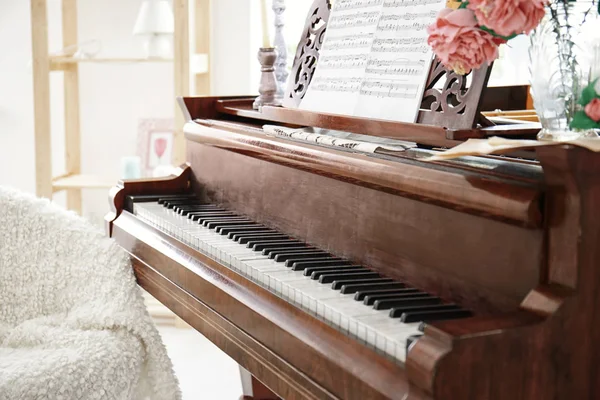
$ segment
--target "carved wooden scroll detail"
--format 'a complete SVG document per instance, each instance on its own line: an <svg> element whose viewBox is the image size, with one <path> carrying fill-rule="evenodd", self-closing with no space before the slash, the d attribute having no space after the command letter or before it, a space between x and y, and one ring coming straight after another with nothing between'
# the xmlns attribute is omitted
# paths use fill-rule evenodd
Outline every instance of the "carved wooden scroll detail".
<svg viewBox="0 0 600 400"><path fill-rule="evenodd" d="M433 62L424 92L421 108L417 122L425 124L441 126L451 129L470 129L475 127L478 121L480 101L491 71L491 66L485 65L467 75L459 75L443 66L436 58ZM435 86L444 79L441 89ZM467 83L470 75L470 84Z"/></svg>
<svg viewBox="0 0 600 400"><path fill-rule="evenodd" d="M322 45L332 4L330 0L315 0L310 9L308 17L299 43L297 49L288 85L285 96L285 104L291 106L297 107L304 96L306 92L314 74L319 56L319 52Z"/></svg>

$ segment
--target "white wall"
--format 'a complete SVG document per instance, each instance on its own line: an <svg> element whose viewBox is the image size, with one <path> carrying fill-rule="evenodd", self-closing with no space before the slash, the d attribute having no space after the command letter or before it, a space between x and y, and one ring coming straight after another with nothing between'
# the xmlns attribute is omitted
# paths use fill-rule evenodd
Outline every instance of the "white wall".
<svg viewBox="0 0 600 400"><path fill-rule="evenodd" d="M142 64L80 64L80 91L82 142L82 173L95 174L118 180L120 171L120 158L136 154L138 121L143 118L169 118L174 116L173 73L171 63L146 63ZM29 192L35 192L33 121L33 102L32 74L29 64L31 55L30 1L0 0L0 108L0 184L13 186ZM259 73L259 67L250 49L257 48L260 40L260 30L253 36L251 18L258 15L253 0L219 0L213 2L213 53L212 64L215 94L247 94L255 91ZM143 55L141 38L132 36L131 32L142 0L79 0L79 42L98 38L103 44L98 56L113 57L134 57ZM54 175L64 173L64 156L62 90L62 78L59 73L54 73L51 81L52 95L53 164ZM98 222L107 210L107 190L84 190L84 214ZM48 0L50 39L50 52L61 49L60 24L60 0ZM59 203L63 203L64 196L58 195L54 199Z"/></svg>

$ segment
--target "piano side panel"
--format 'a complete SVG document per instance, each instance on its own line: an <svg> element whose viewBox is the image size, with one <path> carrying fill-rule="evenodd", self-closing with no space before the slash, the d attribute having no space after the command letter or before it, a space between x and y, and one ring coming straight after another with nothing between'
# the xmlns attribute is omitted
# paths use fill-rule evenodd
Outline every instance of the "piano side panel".
<svg viewBox="0 0 600 400"><path fill-rule="evenodd" d="M539 281L543 237L541 230L527 229L394 195L273 163L257 158L216 148L188 140L188 158L193 170L192 184L195 190L203 193L210 200L225 204L258 220L335 253L363 263L391 276L407 281L418 287L481 311L511 310L517 307L522 299Z"/></svg>

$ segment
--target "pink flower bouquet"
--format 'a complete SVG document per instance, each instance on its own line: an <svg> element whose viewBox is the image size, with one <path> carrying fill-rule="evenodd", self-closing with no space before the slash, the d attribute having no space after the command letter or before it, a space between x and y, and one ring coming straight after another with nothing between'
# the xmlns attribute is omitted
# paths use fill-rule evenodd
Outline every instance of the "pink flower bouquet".
<svg viewBox="0 0 600 400"><path fill-rule="evenodd" d="M439 14L435 23L428 27L428 43L441 62L448 68L462 75L480 67L485 63L492 63L499 55L498 46L521 34L529 34L540 22L545 14L545 6L549 0L464 0L453 2L457 7L443 9Z"/></svg>

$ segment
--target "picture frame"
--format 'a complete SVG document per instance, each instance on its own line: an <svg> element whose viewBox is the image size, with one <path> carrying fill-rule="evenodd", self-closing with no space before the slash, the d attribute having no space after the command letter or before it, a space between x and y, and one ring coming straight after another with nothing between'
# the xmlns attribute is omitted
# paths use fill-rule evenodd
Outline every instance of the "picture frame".
<svg viewBox="0 0 600 400"><path fill-rule="evenodd" d="M141 160L141 168L142 176L148 177L153 175L153 171L158 167L171 166L173 158L174 133L174 120L169 118L154 118L150 119L141 119L138 124L137 153Z"/></svg>

